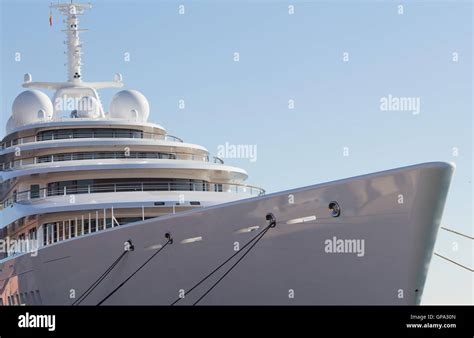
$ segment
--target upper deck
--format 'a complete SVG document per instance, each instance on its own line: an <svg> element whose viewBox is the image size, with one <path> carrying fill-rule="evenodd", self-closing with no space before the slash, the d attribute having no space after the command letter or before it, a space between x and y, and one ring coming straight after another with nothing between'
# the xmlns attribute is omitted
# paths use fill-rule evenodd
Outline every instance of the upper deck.
<svg viewBox="0 0 474 338"><path fill-rule="evenodd" d="M158 124L147 122L142 122L119 119L98 119L76 118L60 118L50 121L27 124L13 130L2 139L0 149L4 149L24 144L40 142L50 140L70 139L79 138L138 138L160 140L164 140L176 142L183 142L183 140L174 136L168 135L165 128ZM93 131L96 130L103 130L102 134ZM51 131L47 135L45 131ZM66 132L73 130L75 132Z"/></svg>
<svg viewBox="0 0 474 338"><path fill-rule="evenodd" d="M0 204L2 237L37 239L36 232L43 232L48 237L49 230L58 229L59 222L78 225L76 218L81 219L83 229L86 222L98 229L106 229L109 224L122 224L199 207L208 206L244 198L262 196L264 189L242 184L247 178L246 170L224 164L222 159L211 156L204 146L184 142L181 138L170 135L162 125L149 122L150 108L147 98L140 92L132 89L119 90L113 96L105 108L97 90L107 88L120 88L124 85L121 73L115 74L112 81L96 82L85 81L82 71L80 33L78 16L83 15L90 5L71 3L52 4L64 17L67 51L67 80L63 82L34 82L31 73L25 74L22 86L27 89L15 98L6 127L6 135L0 143ZM104 214L103 220L92 220L91 216L100 212ZM50 96L41 90L54 91Z"/></svg>

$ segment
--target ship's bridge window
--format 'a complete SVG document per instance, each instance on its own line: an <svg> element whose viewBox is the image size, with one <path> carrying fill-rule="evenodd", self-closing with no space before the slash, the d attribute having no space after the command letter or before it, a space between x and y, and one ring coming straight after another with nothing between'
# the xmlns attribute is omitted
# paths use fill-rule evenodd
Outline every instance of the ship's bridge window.
<svg viewBox="0 0 474 338"><path fill-rule="evenodd" d="M143 138L143 131L134 129L124 129L102 128L81 128L77 129L66 129L43 131L37 134L37 141L43 141L59 139L80 138Z"/></svg>
<svg viewBox="0 0 474 338"><path fill-rule="evenodd" d="M113 138L114 136L114 130L112 129L98 129L94 131L94 136L97 138Z"/></svg>

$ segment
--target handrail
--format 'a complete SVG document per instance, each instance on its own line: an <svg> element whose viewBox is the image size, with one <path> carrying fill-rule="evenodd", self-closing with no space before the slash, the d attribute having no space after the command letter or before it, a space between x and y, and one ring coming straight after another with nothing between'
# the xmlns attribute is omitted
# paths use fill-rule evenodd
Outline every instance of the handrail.
<svg viewBox="0 0 474 338"><path fill-rule="evenodd" d="M17 202L49 198L47 197L74 195L77 194L89 194L109 192L134 192L157 191L183 191L222 192L241 193L248 194L252 196L260 196L265 194L265 190L255 186L233 183L203 182L204 183L167 181L165 182L136 182L114 183L103 183L71 188L66 187L59 189L42 188L35 191L27 190L18 192L15 197L10 197L3 202L3 207L7 207Z"/></svg>
<svg viewBox="0 0 474 338"><path fill-rule="evenodd" d="M126 129L125 129L117 134L115 132L119 129L115 129L113 137L101 137L94 134L77 132L72 135L65 135L66 137L55 138L38 140L37 135L30 135L15 139L9 140L11 141L1 143L1 150L21 144L42 142L54 140L73 139L86 139L109 138L115 139L118 138L123 138L130 139L128 138L141 139L149 139L170 141L183 143L184 141L180 138L172 135L166 134L158 134L149 132L139 131L134 131L132 132ZM139 134L142 137L134 137ZM79 131L82 129L74 129ZM106 129L104 128L97 128L100 129ZM115 135L119 135L120 137L115 136Z"/></svg>
<svg viewBox="0 0 474 338"><path fill-rule="evenodd" d="M213 158L213 162L216 163L220 164L224 164L224 160L219 157L215 156Z"/></svg>
<svg viewBox="0 0 474 338"><path fill-rule="evenodd" d="M10 170L20 168L31 165L38 165L50 163L89 160L96 160L119 159L127 160L132 159L145 159L149 160L158 159L185 160L208 162L219 164L224 164L224 161L218 157L211 157L208 155L201 155L177 152L148 152L132 151L128 156L123 152L115 152L98 151L94 152L84 152L62 153L30 157L27 157L4 163L0 165L2 171ZM140 156L141 153L157 155L154 157ZM99 156L99 154L108 154L105 156ZM66 155L70 158L64 159Z"/></svg>

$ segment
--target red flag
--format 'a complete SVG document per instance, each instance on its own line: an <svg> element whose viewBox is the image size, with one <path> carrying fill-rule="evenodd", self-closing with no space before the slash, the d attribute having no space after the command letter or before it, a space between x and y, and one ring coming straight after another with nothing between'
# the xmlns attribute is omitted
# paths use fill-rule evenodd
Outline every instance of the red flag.
<svg viewBox="0 0 474 338"><path fill-rule="evenodd" d="M52 26L52 15L50 12L49 21L50 26Z"/></svg>

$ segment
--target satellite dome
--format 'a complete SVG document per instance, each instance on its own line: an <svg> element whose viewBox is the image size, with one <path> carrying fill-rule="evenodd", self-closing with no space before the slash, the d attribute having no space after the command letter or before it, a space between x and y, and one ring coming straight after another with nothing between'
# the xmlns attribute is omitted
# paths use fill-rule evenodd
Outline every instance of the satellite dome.
<svg viewBox="0 0 474 338"><path fill-rule="evenodd" d="M144 95L138 91L134 90L124 90L115 94L111 101L109 109L109 113L111 118L131 120L146 122L149 115L149 105L148 101Z"/></svg>
<svg viewBox="0 0 474 338"><path fill-rule="evenodd" d="M12 106L12 114L11 121L12 119L11 127L16 128L25 125L43 121L51 120L53 115L53 106L49 97L41 91L35 90L28 90L19 94L15 99Z"/></svg>
<svg viewBox="0 0 474 338"><path fill-rule="evenodd" d="M91 96L85 96L79 100L78 105L77 113L77 117L82 118L99 118L101 115L100 109L100 105L97 99Z"/></svg>
<svg viewBox="0 0 474 338"><path fill-rule="evenodd" d="M7 133L11 133L16 127L16 122L14 120L12 115L8 120L6 126L6 131Z"/></svg>

